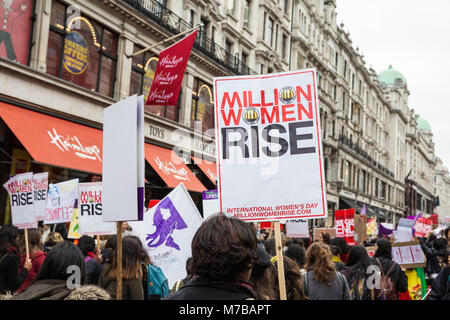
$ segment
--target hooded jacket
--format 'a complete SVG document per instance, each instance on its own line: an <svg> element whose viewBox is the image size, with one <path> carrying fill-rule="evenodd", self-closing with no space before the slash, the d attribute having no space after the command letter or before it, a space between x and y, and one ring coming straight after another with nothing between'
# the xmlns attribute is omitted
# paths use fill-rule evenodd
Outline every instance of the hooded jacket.
<svg viewBox="0 0 450 320"><path fill-rule="evenodd" d="M71 292L67 285L67 281L59 279L45 279L36 281L29 287L25 291L14 296L11 300L62 300L68 296Z"/></svg>
<svg viewBox="0 0 450 320"><path fill-rule="evenodd" d="M244 281L236 282L225 282L213 281L202 278L196 278L187 281L177 292L171 294L162 300L235 300L256 299L256 293L250 284Z"/></svg>

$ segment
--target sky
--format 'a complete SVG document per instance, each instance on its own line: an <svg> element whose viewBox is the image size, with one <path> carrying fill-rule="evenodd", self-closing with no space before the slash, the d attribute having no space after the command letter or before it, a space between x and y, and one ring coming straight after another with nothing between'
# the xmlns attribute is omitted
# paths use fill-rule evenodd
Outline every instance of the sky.
<svg viewBox="0 0 450 320"><path fill-rule="evenodd" d="M354 48L359 47L359 53L363 54L368 68L372 67L378 74L387 69L390 65L405 76L410 93L408 106L430 123L435 145L435 155L441 158L446 167L450 169L450 104L449 100L450 86L450 21L449 17L450 7L450 0L433 0L429 1L417 0L337 0L337 24L345 23L343 29L350 34Z"/></svg>

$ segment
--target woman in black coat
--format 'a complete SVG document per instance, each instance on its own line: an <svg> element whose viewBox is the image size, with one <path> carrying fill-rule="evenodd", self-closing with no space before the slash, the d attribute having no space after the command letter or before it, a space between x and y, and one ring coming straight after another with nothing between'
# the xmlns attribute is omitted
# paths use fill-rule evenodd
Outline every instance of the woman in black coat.
<svg viewBox="0 0 450 320"><path fill-rule="evenodd" d="M386 275L393 265L393 267L389 274L389 276L394 285L395 285L396 291L402 293L407 291L408 287L408 279L405 273L397 263L392 260L392 247L390 242L386 239L379 239L376 244L377 248L373 260L373 264L377 266L381 265L383 273Z"/></svg>
<svg viewBox="0 0 450 320"><path fill-rule="evenodd" d="M13 293L17 290L24 281L28 274L28 270L32 268L31 260L28 258L25 263L21 272L19 274L19 262L20 256L17 241L19 236L19 232L17 228L11 225L5 225L0 230L0 294Z"/></svg>

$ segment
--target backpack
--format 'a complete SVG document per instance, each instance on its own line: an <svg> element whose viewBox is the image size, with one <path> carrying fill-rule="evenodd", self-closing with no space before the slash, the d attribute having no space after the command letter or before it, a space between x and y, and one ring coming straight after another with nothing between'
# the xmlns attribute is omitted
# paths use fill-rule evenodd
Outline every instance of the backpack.
<svg viewBox="0 0 450 320"><path fill-rule="evenodd" d="M168 284L168 280L165 276L161 268L151 264L145 265L146 277L144 285L146 290L146 295L145 300L158 300L165 297L170 293Z"/></svg>
<svg viewBox="0 0 450 320"><path fill-rule="evenodd" d="M380 262L378 258L376 258L376 260L380 268L381 272L380 287L379 289L375 289L375 294L376 300L397 300L397 295L395 286L392 280L389 276L390 273L393 269L395 265L395 262L393 263L387 273L388 274L384 274L383 269Z"/></svg>

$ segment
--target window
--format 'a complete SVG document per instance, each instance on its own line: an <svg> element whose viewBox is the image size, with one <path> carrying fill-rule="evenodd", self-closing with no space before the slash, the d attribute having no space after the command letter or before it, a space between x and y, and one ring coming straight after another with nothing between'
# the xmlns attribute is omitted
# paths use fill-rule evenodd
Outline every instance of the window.
<svg viewBox="0 0 450 320"><path fill-rule="evenodd" d="M118 35L94 21L84 16L76 17L69 21L65 21L66 11L66 6L58 2L54 2L52 6L52 11L47 56L47 73L104 95L113 96L116 77ZM81 29L75 29L78 25Z"/></svg>
<svg viewBox="0 0 450 320"><path fill-rule="evenodd" d="M339 58L338 52L336 52L335 55L335 66L337 67L338 66L338 62Z"/></svg>
<svg viewBox="0 0 450 320"><path fill-rule="evenodd" d="M194 82L194 89L192 97L191 122L191 128L201 125L202 133L209 129L214 129L214 105L212 91L212 87L201 80L195 77Z"/></svg>
<svg viewBox="0 0 450 320"><path fill-rule="evenodd" d="M232 48L233 44L230 41L226 40L225 43L226 57L226 61L227 65L230 65L232 61L231 62L232 54Z"/></svg>
<svg viewBox="0 0 450 320"><path fill-rule="evenodd" d="M247 71L248 59L248 54L244 52L242 52L241 61L241 72L242 74L246 74L250 72Z"/></svg>
<svg viewBox="0 0 450 320"><path fill-rule="evenodd" d="M287 53L286 55L287 49L287 37L284 33L282 36L282 58L285 59L286 59Z"/></svg>
<svg viewBox="0 0 450 320"><path fill-rule="evenodd" d="M375 195L373 196L378 197L379 193L379 179L377 178L375 178Z"/></svg>
<svg viewBox="0 0 450 320"><path fill-rule="evenodd" d="M275 38L275 42L274 46L275 45L274 49L277 50L278 48L278 24L276 24ZM272 47L272 43L271 41L271 45Z"/></svg>
<svg viewBox="0 0 450 320"><path fill-rule="evenodd" d="M144 95L144 101L147 100L155 74L158 61L158 58L150 52L145 52L134 57L132 61L132 69L130 83L130 95L138 94L139 95ZM174 121L178 121L178 115L181 93L180 91L178 106L149 105L144 106L145 111L165 118ZM144 48L137 46L134 47L134 53Z"/></svg>
<svg viewBox="0 0 450 320"><path fill-rule="evenodd" d="M284 14L288 15L289 11L289 0L284 0L284 9L283 7L284 11Z"/></svg>
<svg viewBox="0 0 450 320"><path fill-rule="evenodd" d="M359 190L364 193L366 192L366 174L367 174L365 170L361 170L359 173Z"/></svg>
<svg viewBox="0 0 450 320"><path fill-rule="evenodd" d="M191 27L194 27L195 19L195 12L194 10L190 10L190 23Z"/></svg>
<svg viewBox="0 0 450 320"><path fill-rule="evenodd" d="M251 1L249 0L245 0L244 3L243 21L243 23L244 27L249 28L250 26L250 13Z"/></svg>
<svg viewBox="0 0 450 320"><path fill-rule="evenodd" d="M23 65L29 65L29 58L33 24L33 17L34 0L24 0L19 3L11 1L2 1L3 4L0 7L0 15L1 19L0 28L0 57L17 62Z"/></svg>
<svg viewBox="0 0 450 320"><path fill-rule="evenodd" d="M269 16L268 20L266 32L266 38L265 36L266 43L270 46L272 46L273 42L273 27L274 21Z"/></svg>

